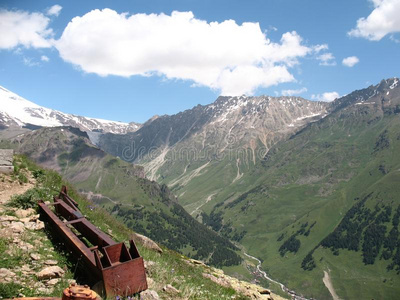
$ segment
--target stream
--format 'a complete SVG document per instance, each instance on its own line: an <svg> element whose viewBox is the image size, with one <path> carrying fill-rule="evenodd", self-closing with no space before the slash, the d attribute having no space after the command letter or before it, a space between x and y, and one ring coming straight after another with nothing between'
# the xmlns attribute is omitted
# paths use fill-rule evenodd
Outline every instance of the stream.
<svg viewBox="0 0 400 300"><path fill-rule="evenodd" d="M297 294L292 290L291 290L288 288L283 284L269 277L266 273L266 272L261 269L261 261L257 258L246 253L244 253L244 255L252 259L257 261L258 263L256 268L257 268L258 273L262 275L262 277L263 277L269 281L279 285L281 287L282 291L287 293L295 300L309 300L309 299Z"/></svg>

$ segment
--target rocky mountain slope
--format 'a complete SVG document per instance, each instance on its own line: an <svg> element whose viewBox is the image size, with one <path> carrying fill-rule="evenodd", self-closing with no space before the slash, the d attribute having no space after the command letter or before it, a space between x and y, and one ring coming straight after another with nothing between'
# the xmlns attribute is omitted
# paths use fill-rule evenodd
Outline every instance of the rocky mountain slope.
<svg viewBox="0 0 400 300"><path fill-rule="evenodd" d="M0 86L0 127L22 127L30 129L34 129L40 127L69 126L79 128L84 131L95 132L106 132L122 134L129 132L134 132L140 128L140 124L134 123L125 123L85 117L75 115L67 114L51 109L40 106L19 96L16 94Z"/></svg>
<svg viewBox="0 0 400 300"><path fill-rule="evenodd" d="M138 163L144 166L146 175L150 178L166 184L178 195L180 203L193 215L201 213L201 206L210 201L221 188L239 182L244 173L252 169L276 142L287 138L310 122L314 122L326 116L329 107L327 103L309 101L298 97L243 97L220 97L212 104L204 106L199 105L192 109L170 116L161 116L144 124L138 131L124 135L105 134L100 137L98 144L105 151L128 161ZM200 186L205 189L199 190Z"/></svg>
<svg viewBox="0 0 400 300"><path fill-rule="evenodd" d="M259 258L263 268L273 278L308 297L320 299L331 299L336 293L340 299L394 299L399 291L400 282L399 269L400 241L398 232L400 201L400 171L400 87L398 79L393 78L366 89L356 91L333 102L331 113L324 118L307 126L286 140L279 142L271 148L261 163L242 177L239 184L229 186L213 196L213 202L206 203L203 207L202 221L215 230L243 245L249 254Z"/></svg>

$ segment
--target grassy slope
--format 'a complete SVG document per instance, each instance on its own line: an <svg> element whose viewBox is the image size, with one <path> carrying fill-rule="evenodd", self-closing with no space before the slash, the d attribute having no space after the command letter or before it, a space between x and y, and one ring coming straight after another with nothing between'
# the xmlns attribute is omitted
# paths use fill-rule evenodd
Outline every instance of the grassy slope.
<svg viewBox="0 0 400 300"><path fill-rule="evenodd" d="M218 295L218 299L247 299L241 295L236 293L233 289L223 287L202 276L203 272L208 272L211 268L204 266L195 266L189 263L187 258L179 254L164 247L161 255L156 252L144 248L141 244L137 244L141 256L147 261L154 262L150 269L151 273L151 277L154 281L153 287L165 300L170 298L162 291L162 287L170 283L180 291L177 296L184 298L197 299L214 299L215 295ZM42 169L24 157L18 157L19 165L23 164L25 168L34 171L40 170L37 181L36 190L37 197L48 199L52 199L52 196L57 195L62 185L67 185L70 196L78 202L80 210L90 221L102 230L111 234L112 238L117 241L126 241L130 239L133 232L123 224L118 221L114 218L105 210L98 207L93 209L93 203L81 196L69 182L64 181L60 175L56 172ZM20 292L18 287L12 284L4 284L1 286L2 290L7 290L7 297L11 291L15 291L14 297ZM76 266L71 261L65 261L66 266L70 268L68 277L76 271ZM33 296L37 295L34 290L22 288L26 296ZM51 296L59 296L61 289L56 289ZM36 198L31 198L30 202L35 204ZM81 284L85 284L84 278L80 278ZM61 254L60 259L65 260ZM4 246L2 243L0 248Z"/></svg>
<svg viewBox="0 0 400 300"><path fill-rule="evenodd" d="M223 224L239 232L248 231L240 243L245 246L249 253L262 259L264 269L271 275L297 291L319 299L329 299L330 295L322 283L323 271L330 269L333 283L340 297L353 299L368 298L390 298L399 291L399 275L385 269L389 262L377 259L374 265L365 266L362 261L361 253L342 249L339 256L332 255L331 251L320 247L314 254L317 267L311 271L305 271L300 267L305 255L320 243L322 239L335 229L347 211L357 202L353 199L362 198L369 191L373 191L375 196L366 204L372 207L389 199L394 208L400 203L398 182L400 165L400 124L398 114L383 114L379 107L363 105L337 112L322 121L312 125L288 141L278 144L266 158L263 168L252 172L242 179L254 183L248 186L248 190L256 189L240 198L238 190L231 189L214 201L225 203L219 207L212 203L203 207L207 212L222 213ZM296 253L286 252L283 258L279 253L279 249L285 240L298 231L308 221L307 230L313 222L317 222L308 236L300 235L296 237L302 245ZM389 141L388 147L378 145L384 134ZM282 234L282 239L277 241ZM386 171L382 171L382 165Z"/></svg>

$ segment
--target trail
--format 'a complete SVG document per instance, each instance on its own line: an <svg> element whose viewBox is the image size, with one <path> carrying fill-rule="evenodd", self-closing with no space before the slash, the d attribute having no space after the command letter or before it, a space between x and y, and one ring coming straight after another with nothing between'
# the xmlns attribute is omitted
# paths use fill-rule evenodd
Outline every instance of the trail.
<svg viewBox="0 0 400 300"><path fill-rule="evenodd" d="M333 299L334 300L340 300L340 299L336 293L336 291L334 289L330 276L328 272L324 271L324 275L323 282L325 286L326 286L330 293Z"/></svg>
<svg viewBox="0 0 400 300"><path fill-rule="evenodd" d="M269 281L279 285L283 291L287 293L291 296L293 300L310 300L306 298L297 294L293 291L288 288L283 284L269 277L266 273L266 272L261 269L261 261L257 258L246 253L244 253L244 255L258 262L257 269L257 270L263 277ZM338 300L336 299L335 299L333 300Z"/></svg>
<svg viewBox="0 0 400 300"><path fill-rule="evenodd" d="M213 193L209 195L206 199L206 201L192 211L190 214L191 215L195 214L199 209L210 201L211 201L212 197L217 193Z"/></svg>

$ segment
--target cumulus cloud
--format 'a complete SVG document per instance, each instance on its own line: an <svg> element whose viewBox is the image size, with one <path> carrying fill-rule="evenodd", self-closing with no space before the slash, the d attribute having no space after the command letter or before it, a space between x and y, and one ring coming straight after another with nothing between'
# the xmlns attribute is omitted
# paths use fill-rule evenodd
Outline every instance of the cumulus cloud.
<svg viewBox="0 0 400 300"><path fill-rule="evenodd" d="M244 23L240 25L231 19L221 22L209 22L195 18L192 12L174 12L170 15L160 14L140 14L130 15L126 13L120 14L110 9L94 10L82 16L73 18L55 45L64 60L78 66L85 72L97 74L101 76L114 75L127 77L135 75L148 76L157 75L172 79L190 80L195 84L218 90L225 95L251 94L259 87L266 87L295 80L289 69L299 63L299 59L313 52L313 48L304 45L300 36L294 31L283 34L279 42L273 42L266 37L258 23Z"/></svg>
<svg viewBox="0 0 400 300"><path fill-rule="evenodd" d="M281 94L284 96L290 96L297 95L307 92L307 88L304 87L299 89L294 89L282 90Z"/></svg>
<svg viewBox="0 0 400 300"><path fill-rule="evenodd" d="M44 55L41 56L41 61L48 62L50 60L49 57L48 57Z"/></svg>
<svg viewBox="0 0 400 300"><path fill-rule="evenodd" d="M328 102L331 102L340 97L338 93L336 92L326 92L322 94L313 94L311 97L312 100Z"/></svg>
<svg viewBox="0 0 400 300"><path fill-rule="evenodd" d="M47 48L52 46L48 39L53 33L52 29L48 28L49 22L49 18L40 13L31 13L20 11L14 11L0 10L0 49L11 49L21 45L27 48L33 47L34 48Z"/></svg>
<svg viewBox="0 0 400 300"><path fill-rule="evenodd" d="M318 56L317 58L320 62L319 64L323 66L335 66L336 64L335 58L332 53L331 53L327 52L329 53L325 53Z"/></svg>
<svg viewBox="0 0 400 300"><path fill-rule="evenodd" d="M345 66L350 67L352 67L358 63L359 61L358 57L354 56L350 56L350 57L345 58L342 60L342 64Z"/></svg>
<svg viewBox="0 0 400 300"><path fill-rule="evenodd" d="M372 41L378 41L382 39L386 34L400 32L400 0L372 0L374 7L374 9L368 17L359 19L355 28L348 32L350 36L366 38Z"/></svg>
<svg viewBox="0 0 400 300"><path fill-rule="evenodd" d="M62 6L58 5L54 5L47 10L47 15L52 16L58 16L60 13L62 9Z"/></svg>

